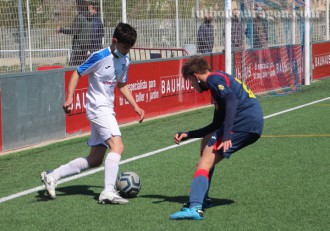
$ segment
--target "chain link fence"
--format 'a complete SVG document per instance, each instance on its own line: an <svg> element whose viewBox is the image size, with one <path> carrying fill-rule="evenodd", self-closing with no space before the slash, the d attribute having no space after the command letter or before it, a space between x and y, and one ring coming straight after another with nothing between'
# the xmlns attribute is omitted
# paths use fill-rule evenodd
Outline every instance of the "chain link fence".
<svg viewBox="0 0 330 231"><path fill-rule="evenodd" d="M77 5L81 0L0 0L0 74L9 73L35 71L45 66L62 67L70 66L70 60L73 50L73 35L55 32L58 27L71 28L77 15ZM99 16L104 26L104 36L101 41L102 47L106 47L111 43L112 33L118 22L125 21L137 29L138 37L135 48L159 48L186 49L191 53L196 52L197 31L203 20L204 16L211 16L214 30L214 41L213 52L221 52L224 48L224 24L225 20L224 1L207 0L95 0ZM313 42L326 41L325 1L317 5L320 13L317 17L313 18L313 30L312 35ZM273 45L278 45L275 40Z"/></svg>

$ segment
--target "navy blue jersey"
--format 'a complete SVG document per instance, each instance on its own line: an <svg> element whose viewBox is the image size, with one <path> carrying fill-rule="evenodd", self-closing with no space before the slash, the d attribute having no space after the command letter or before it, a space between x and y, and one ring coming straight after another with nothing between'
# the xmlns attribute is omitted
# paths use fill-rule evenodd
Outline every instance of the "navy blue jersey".
<svg viewBox="0 0 330 231"><path fill-rule="evenodd" d="M223 135L224 140L230 139L231 135L229 134L232 132L238 131L254 133L261 135L263 128L263 114L261 106L255 95L253 93L246 85L239 80L224 72L218 71L210 73L207 79L207 85L209 86L215 105L217 113L213 114L219 118L214 118L213 121L219 120L223 121L224 127ZM232 101L228 99L234 99L234 105L237 106L230 111L229 108L233 105L229 105Z"/></svg>

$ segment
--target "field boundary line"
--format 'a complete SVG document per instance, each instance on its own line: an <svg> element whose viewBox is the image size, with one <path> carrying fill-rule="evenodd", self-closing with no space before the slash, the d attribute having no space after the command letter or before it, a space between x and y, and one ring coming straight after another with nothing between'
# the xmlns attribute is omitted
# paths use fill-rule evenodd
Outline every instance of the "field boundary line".
<svg viewBox="0 0 330 231"><path fill-rule="evenodd" d="M200 139L197 138L195 139L191 139L180 143L180 145L175 144L167 147L150 152L143 154L130 158L120 161L120 165L128 163L137 160L157 154L162 152L188 144ZM272 117L276 116L289 112L303 108L323 101L330 100L330 97L328 97L298 106L265 116L264 115L264 119L272 118ZM45 190L45 189L44 185L17 193L6 197L0 198L0 204L7 201L36 192L41 190ZM67 182L87 176L104 170L104 167L98 167L100 168L93 169L73 176L62 179L57 182L58 185Z"/></svg>
<svg viewBox="0 0 330 231"><path fill-rule="evenodd" d="M321 102L328 100L330 100L330 97L328 97L315 101L305 104L298 106L285 110L275 113L272 114L267 116L264 116L264 119L266 119L279 115L289 112L302 108L308 106Z"/></svg>

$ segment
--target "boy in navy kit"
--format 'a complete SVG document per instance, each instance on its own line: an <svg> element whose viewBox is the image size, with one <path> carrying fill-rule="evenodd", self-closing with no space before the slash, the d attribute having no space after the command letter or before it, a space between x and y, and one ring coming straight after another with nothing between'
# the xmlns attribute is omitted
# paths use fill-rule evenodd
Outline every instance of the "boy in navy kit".
<svg viewBox="0 0 330 231"><path fill-rule="evenodd" d="M224 72L220 71L211 72L208 62L203 57L193 56L182 66L182 72L184 79L189 80L194 88L200 93L207 90L211 91L215 106L213 122L205 127L196 130L185 132L179 132L175 134L174 141L178 144L183 140L190 138L202 138L201 156L198 162L192 183L190 188L189 207L185 207L180 211L170 215L170 220L180 220L184 219L195 220L203 220L203 208L205 205L211 176L215 165L225 158L229 158L233 153L255 142L260 138L263 128L263 114L262 109L256 97L250 89L243 83L239 80Z"/></svg>

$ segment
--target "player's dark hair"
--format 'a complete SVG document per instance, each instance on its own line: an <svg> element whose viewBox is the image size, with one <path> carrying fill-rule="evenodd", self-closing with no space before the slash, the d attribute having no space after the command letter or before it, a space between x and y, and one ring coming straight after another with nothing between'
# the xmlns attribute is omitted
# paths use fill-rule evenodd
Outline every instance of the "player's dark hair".
<svg viewBox="0 0 330 231"><path fill-rule="evenodd" d="M131 25L124 23L120 22L116 27L116 28L113 34L113 38L116 38L119 43L122 43L131 47L135 44L137 37L137 33L135 29Z"/></svg>
<svg viewBox="0 0 330 231"><path fill-rule="evenodd" d="M194 75L194 73L203 74L204 74L208 71L211 71L211 69L207 61L201 56L193 56L187 60L182 67L182 74L185 80L186 79L190 76Z"/></svg>

